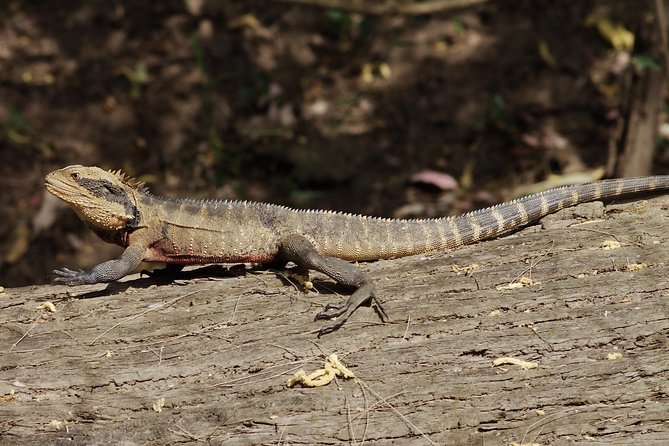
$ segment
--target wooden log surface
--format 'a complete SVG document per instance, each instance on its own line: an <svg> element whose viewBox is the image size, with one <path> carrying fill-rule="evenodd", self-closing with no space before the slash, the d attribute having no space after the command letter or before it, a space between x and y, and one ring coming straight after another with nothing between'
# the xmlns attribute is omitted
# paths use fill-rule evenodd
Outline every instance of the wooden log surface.
<svg viewBox="0 0 669 446"><path fill-rule="evenodd" d="M71 287L50 285L8 289L0 297L0 444L164 444L205 442L220 445L319 444L419 445L430 444L669 444L668 266L669 196L605 206L597 202L566 209L511 236L456 250L359 265L371 274L393 323L381 324L373 310L362 307L340 331L319 339L314 335L321 323L311 321L322 305L339 299L335 285L323 276L311 274L318 292L305 295L274 272L238 269L169 283L133 276L117 284ZM338 379L321 388L287 387L286 380L300 368L308 372L323 368L325 357L335 352L357 379ZM498 358L513 358L527 363L492 365ZM42 305L51 302L55 312Z"/></svg>

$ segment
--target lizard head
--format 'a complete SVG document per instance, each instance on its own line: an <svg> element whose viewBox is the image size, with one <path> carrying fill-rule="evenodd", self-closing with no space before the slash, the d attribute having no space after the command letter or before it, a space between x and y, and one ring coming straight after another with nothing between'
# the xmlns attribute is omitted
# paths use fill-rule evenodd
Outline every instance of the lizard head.
<svg viewBox="0 0 669 446"><path fill-rule="evenodd" d="M138 218L137 203L137 196L145 191L144 185L128 177L119 171L106 171L97 167L86 167L78 165L74 165L53 171L45 177L45 187L52 194L69 204L84 222L91 227L101 231L121 231L128 228L131 221L137 223Z"/></svg>

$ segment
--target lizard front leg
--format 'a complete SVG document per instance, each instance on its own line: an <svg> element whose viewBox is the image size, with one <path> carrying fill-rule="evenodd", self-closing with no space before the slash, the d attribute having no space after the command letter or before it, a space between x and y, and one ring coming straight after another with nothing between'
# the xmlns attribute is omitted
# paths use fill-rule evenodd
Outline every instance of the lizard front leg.
<svg viewBox="0 0 669 446"><path fill-rule="evenodd" d="M359 306L372 302L376 304L379 315L384 323L389 320L380 302L376 296L373 282L361 271L348 262L338 258L320 254L309 240L299 234L292 234L283 238L280 242L280 254L286 260L294 262L300 267L316 270L327 275L338 283L355 289L354 293L347 300L337 303L328 304L325 310L318 314L315 319L330 319L337 318L337 321L320 329L318 336L330 333L340 328Z"/></svg>
<svg viewBox="0 0 669 446"><path fill-rule="evenodd" d="M120 258L104 262L97 265L89 271L80 270L76 271L66 268L52 271L57 276L54 281L72 285L91 284L115 281L131 273L140 263L143 260L145 251L144 247L140 245L131 245L125 249Z"/></svg>

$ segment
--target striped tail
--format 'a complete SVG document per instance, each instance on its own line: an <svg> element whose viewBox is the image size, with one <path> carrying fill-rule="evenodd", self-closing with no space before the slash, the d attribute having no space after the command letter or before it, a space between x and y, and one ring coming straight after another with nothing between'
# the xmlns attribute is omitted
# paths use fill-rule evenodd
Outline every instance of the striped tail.
<svg viewBox="0 0 669 446"><path fill-rule="evenodd" d="M566 186L549 190L459 216L446 219L452 232L455 245L448 243L449 247L456 247L505 234L563 208L601 199L630 196L639 194L669 190L669 175L604 180L581 185Z"/></svg>

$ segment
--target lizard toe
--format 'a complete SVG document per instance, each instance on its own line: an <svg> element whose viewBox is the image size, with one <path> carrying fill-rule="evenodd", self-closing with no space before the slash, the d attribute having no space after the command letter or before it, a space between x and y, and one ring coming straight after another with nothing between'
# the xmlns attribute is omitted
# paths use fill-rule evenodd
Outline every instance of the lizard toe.
<svg viewBox="0 0 669 446"><path fill-rule="evenodd" d="M346 321L346 319L342 318L344 319L339 320L332 324L324 326L320 329L317 335L318 339L319 338L324 335L331 333L338 330Z"/></svg>
<svg viewBox="0 0 669 446"><path fill-rule="evenodd" d="M66 268L61 269L52 271L56 276L54 281L58 283L63 283L69 285L77 285L87 283L83 280L87 273L82 270L73 270Z"/></svg>
<svg viewBox="0 0 669 446"><path fill-rule="evenodd" d="M323 311L319 312L315 317L314 320L329 320L340 316L348 311L349 305L349 301L340 301L342 302L328 304Z"/></svg>
<svg viewBox="0 0 669 446"><path fill-rule="evenodd" d="M53 270L53 274L57 276L54 281L62 282L70 279L79 275L83 274L85 272L82 270L73 270L66 268L61 269Z"/></svg>

